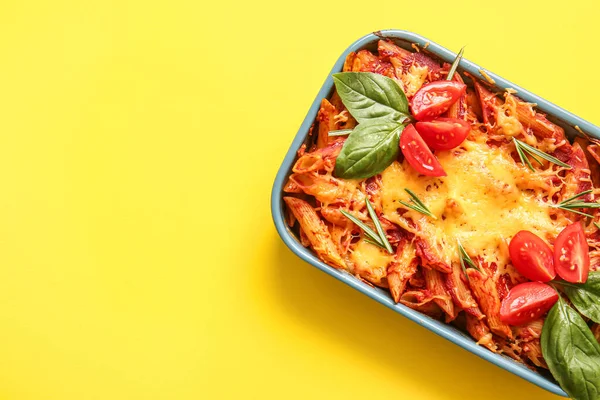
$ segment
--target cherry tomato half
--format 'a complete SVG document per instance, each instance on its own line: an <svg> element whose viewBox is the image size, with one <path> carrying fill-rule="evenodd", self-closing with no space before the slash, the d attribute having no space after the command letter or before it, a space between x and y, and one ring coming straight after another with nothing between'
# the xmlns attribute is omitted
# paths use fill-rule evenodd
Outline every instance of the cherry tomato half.
<svg viewBox="0 0 600 400"><path fill-rule="evenodd" d="M436 117L443 113L463 95L466 91L466 84L454 81L435 81L425 85L415 94L410 103L413 116L418 120L424 120Z"/></svg>
<svg viewBox="0 0 600 400"><path fill-rule="evenodd" d="M553 253L549 246L540 238L530 231L522 230L515 235L510 242L509 247L509 251L512 262L515 268L525 277L533 281L547 282L553 279L556 275L553 258Z"/></svg>
<svg viewBox="0 0 600 400"><path fill-rule="evenodd" d="M465 139L470 131L470 124L464 120L453 118L437 118L431 121L421 122L417 122L415 126L419 134L430 148L437 150L450 150L460 145Z"/></svg>
<svg viewBox="0 0 600 400"><path fill-rule="evenodd" d="M427 145L420 136L412 124L410 124L402 131L400 139L400 148L405 158L412 167L419 173L424 175L437 177L442 176L447 176L441 165L437 159L430 150Z"/></svg>
<svg viewBox="0 0 600 400"><path fill-rule="evenodd" d="M565 280L574 283L585 283L588 277L590 261L589 258L589 249L583 228L581 222L576 222L563 229L556 239L554 251L554 262L556 270L559 276Z"/></svg>
<svg viewBox="0 0 600 400"><path fill-rule="evenodd" d="M553 288L546 284L538 282L525 282L513 287L502 301L500 312L500 319L505 323L511 325L521 325L530 322L539 318L549 310L558 301L558 294Z"/></svg>

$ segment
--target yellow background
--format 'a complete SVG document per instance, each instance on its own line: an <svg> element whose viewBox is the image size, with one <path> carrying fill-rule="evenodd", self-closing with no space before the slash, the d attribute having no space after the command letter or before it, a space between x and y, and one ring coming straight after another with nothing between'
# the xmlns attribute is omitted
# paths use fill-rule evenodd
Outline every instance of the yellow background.
<svg viewBox="0 0 600 400"><path fill-rule="evenodd" d="M599 1L393 2L257 1L31 1L5 0L0 3L0 393L0 399L335 399L370 398L415 399L553 399L552 395L452 345L295 258L276 235L269 211L270 188L281 160L331 66L349 44L366 33L387 27L413 30L455 51L466 44L466 57L599 125L597 94L600 90Z"/></svg>

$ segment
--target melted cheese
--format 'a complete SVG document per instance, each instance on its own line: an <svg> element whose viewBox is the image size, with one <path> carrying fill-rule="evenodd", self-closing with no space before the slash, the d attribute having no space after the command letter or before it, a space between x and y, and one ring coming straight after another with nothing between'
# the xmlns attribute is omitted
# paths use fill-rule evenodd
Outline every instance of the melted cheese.
<svg viewBox="0 0 600 400"><path fill-rule="evenodd" d="M386 275L387 267L394 257L386 251L361 239L357 243L352 252L350 257L354 265L354 272L375 284L380 285L382 284L382 280Z"/></svg>
<svg viewBox="0 0 600 400"><path fill-rule="evenodd" d="M407 95L409 97L414 95L423 85L427 77L429 70L427 66L418 66L413 64L409 69L406 74L402 74L401 79L404 85L406 97Z"/></svg>
<svg viewBox="0 0 600 400"><path fill-rule="evenodd" d="M514 96L507 94L505 103L501 106L498 109L496 117L497 123L499 129L504 135L509 136L515 136L523 131L523 127L517 118L516 103Z"/></svg>
<svg viewBox="0 0 600 400"><path fill-rule="evenodd" d="M382 205L384 217L423 238L433 246L441 248L446 262L458 261L456 239L460 240L469 253L482 256L486 260L504 266L509 260L503 241L509 239L520 230L529 230L544 238L555 237L569 221L551 220L549 208L541 198L548 195L549 183L543 172L532 172L513 160L508 150L502 147L491 147L485 143L466 141L459 148L449 151L440 152L436 154L448 176L439 178L427 177L418 174L405 160L402 164L395 162L382 173ZM418 196L438 219L433 219L413 210L407 210L398 200L410 202L409 197L403 188L409 188Z"/></svg>

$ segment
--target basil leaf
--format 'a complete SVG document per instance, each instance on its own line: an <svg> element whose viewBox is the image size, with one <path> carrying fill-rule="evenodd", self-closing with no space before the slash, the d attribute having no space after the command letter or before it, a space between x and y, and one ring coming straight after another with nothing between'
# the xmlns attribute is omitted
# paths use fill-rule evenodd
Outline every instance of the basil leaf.
<svg viewBox="0 0 600 400"><path fill-rule="evenodd" d="M544 323L541 336L542 354L553 376L570 397L577 400L596 400L600 398L600 346L582 317L561 298L557 302L550 311Z"/></svg>
<svg viewBox="0 0 600 400"><path fill-rule="evenodd" d="M392 79L379 74L367 72L345 72L333 74L333 79L339 96L351 115L360 123L371 121L382 118L394 121L401 122L409 117L408 101L401 87Z"/></svg>
<svg viewBox="0 0 600 400"><path fill-rule="evenodd" d="M351 132L336 160L335 175L342 178L358 179L371 177L379 173L389 166L397 157L399 149L399 136L404 126L395 122L384 120L367 124L360 124Z"/></svg>
<svg viewBox="0 0 600 400"><path fill-rule="evenodd" d="M575 284L563 283L565 292L577 310L582 314L597 323L600 323L600 271L590 272L586 283L582 284Z"/></svg>

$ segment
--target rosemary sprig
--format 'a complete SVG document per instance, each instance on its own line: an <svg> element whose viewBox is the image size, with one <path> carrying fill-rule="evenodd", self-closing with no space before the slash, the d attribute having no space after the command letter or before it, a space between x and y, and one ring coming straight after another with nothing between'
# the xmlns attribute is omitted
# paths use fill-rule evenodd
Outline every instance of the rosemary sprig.
<svg viewBox="0 0 600 400"><path fill-rule="evenodd" d="M368 198L365 196L366 205L367 209L372 220L376 228L378 234L387 251L391 254L394 252L388 240L385 232L382 227L378 217L373 208Z"/></svg>
<svg viewBox="0 0 600 400"><path fill-rule="evenodd" d="M462 58L464 51L464 46L463 46L457 55L453 63L452 64L447 76L446 80L451 81L456 70Z"/></svg>
<svg viewBox="0 0 600 400"><path fill-rule="evenodd" d="M577 201L575 200L592 192L592 190L587 190L567 199L556 205L550 205L554 208L558 208L563 210L568 211L581 215L592 218L593 215L577 210L582 209L591 208L596 209L600 208L600 203L591 202Z"/></svg>
<svg viewBox="0 0 600 400"><path fill-rule="evenodd" d="M529 159L525 154L521 147L515 144L516 149L520 159L523 164L527 164L527 165L531 171L535 171L535 170ZM538 164L542 165L541 161L536 157L534 155L530 154L530 155Z"/></svg>
<svg viewBox="0 0 600 400"><path fill-rule="evenodd" d="M343 215L362 229L365 234L370 240L374 242L380 247L385 248L385 245L381 241L377 233L373 231L370 227L357 218L351 214L343 210L339 210Z"/></svg>
<svg viewBox="0 0 600 400"><path fill-rule="evenodd" d="M427 207L416 195L416 194L406 187L404 190L408 193L411 198L412 203L408 203L401 200L398 200L401 204L408 208L423 214L432 218L437 220L437 218Z"/></svg>
<svg viewBox="0 0 600 400"><path fill-rule="evenodd" d="M349 135L352 131L352 129L342 129L340 130L332 130L328 132L328 136L330 137L343 136Z"/></svg>
<svg viewBox="0 0 600 400"><path fill-rule="evenodd" d="M460 240L457 239L457 241L461 266L466 276L466 269L465 262L471 268L473 268L477 270L477 271L481 271L480 270L472 260L468 254L466 252L460 241Z"/></svg>
<svg viewBox="0 0 600 400"><path fill-rule="evenodd" d="M600 226L597 222L593 222L593 223L600 231Z"/></svg>
<svg viewBox="0 0 600 400"><path fill-rule="evenodd" d="M353 215L343 210L339 210L344 216L361 228L366 236L364 240L371 244L375 245L393 254L393 250L387 238L379 220L368 199L366 199L367 208L370 216L378 232L373 231L370 227Z"/></svg>
<svg viewBox="0 0 600 400"><path fill-rule="evenodd" d="M542 165L541 161L536 157L539 157L564 168L571 169L571 166L548 154L513 137L514 144L522 163L527 165L531 171L535 171L532 165L527 156L531 156L535 161Z"/></svg>

